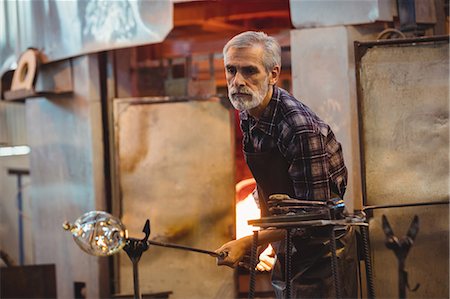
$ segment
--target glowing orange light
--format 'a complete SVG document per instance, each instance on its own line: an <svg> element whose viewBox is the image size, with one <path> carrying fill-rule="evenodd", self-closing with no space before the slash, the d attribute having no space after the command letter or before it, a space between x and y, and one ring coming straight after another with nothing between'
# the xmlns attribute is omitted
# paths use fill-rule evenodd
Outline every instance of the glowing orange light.
<svg viewBox="0 0 450 299"><path fill-rule="evenodd" d="M248 225L248 220L260 218L260 211L252 194L256 184L254 179L249 179L239 182L236 186L236 195L237 199L236 208L236 240L245 236L252 235L254 230L259 230L259 227ZM269 271L273 266L275 260L273 257L273 249L270 244L261 254L259 258L267 266L263 267L258 264L257 269L260 271Z"/></svg>
<svg viewBox="0 0 450 299"><path fill-rule="evenodd" d="M260 211L258 207L252 194L256 184L254 179L248 179L240 182L236 185L236 195L237 199L236 208L236 237L237 239L245 236L252 235L254 230L259 228L248 225L248 220L260 218Z"/></svg>

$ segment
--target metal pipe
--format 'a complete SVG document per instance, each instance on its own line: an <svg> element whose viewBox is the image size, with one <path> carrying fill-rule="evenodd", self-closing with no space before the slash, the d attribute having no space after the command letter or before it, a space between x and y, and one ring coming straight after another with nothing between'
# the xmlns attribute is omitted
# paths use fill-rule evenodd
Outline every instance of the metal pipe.
<svg viewBox="0 0 450 299"><path fill-rule="evenodd" d="M410 203L406 204L395 204L379 205L367 206L363 208L363 211L370 210L386 208L390 208L407 207L423 206L432 205L448 204L450 203L448 199L445 200L430 202Z"/></svg>
<svg viewBox="0 0 450 299"><path fill-rule="evenodd" d="M227 253L223 252L219 253L212 251L186 246L173 244L160 242L149 240L147 240L147 244L152 245L177 249L185 250L190 251L206 254L219 258L223 258L227 256Z"/></svg>

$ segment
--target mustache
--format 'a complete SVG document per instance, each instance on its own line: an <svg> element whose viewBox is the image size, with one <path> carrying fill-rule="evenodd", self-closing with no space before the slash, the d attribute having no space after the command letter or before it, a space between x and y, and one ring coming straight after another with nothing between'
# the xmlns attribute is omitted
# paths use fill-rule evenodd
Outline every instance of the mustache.
<svg viewBox="0 0 450 299"><path fill-rule="evenodd" d="M248 88L244 86L245 87L233 87L230 89L230 93L232 94L241 93L246 94L253 95L253 91Z"/></svg>

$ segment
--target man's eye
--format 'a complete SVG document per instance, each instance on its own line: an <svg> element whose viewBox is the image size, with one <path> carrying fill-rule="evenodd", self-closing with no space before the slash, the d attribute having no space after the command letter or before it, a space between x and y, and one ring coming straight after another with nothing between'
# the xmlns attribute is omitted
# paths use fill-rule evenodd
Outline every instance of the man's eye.
<svg viewBox="0 0 450 299"><path fill-rule="evenodd" d="M253 75L257 73L257 69L256 69L252 67L247 67L249 68L244 68L242 69L242 73L246 76L248 76Z"/></svg>
<svg viewBox="0 0 450 299"><path fill-rule="evenodd" d="M233 75L236 74L236 68L234 67L228 67L226 68L228 73Z"/></svg>

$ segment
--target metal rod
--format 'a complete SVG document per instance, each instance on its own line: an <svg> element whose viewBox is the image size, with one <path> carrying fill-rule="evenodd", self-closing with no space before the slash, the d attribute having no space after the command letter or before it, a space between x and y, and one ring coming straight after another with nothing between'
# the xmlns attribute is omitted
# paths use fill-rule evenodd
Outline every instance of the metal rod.
<svg viewBox="0 0 450 299"><path fill-rule="evenodd" d="M362 226L360 228L363 244L363 252L365 265L366 275L367 290L368 294L367 295L369 299L371 299L375 298L375 291L373 281L373 276L371 259L370 250L370 244L369 231L368 227Z"/></svg>
<svg viewBox="0 0 450 299"><path fill-rule="evenodd" d="M395 204L379 205L367 206L363 208L363 211L370 210L386 208L390 208L407 207L423 206L432 205L449 204L450 202L448 199L446 200L430 202L411 203L403 204Z"/></svg>
<svg viewBox="0 0 450 299"><path fill-rule="evenodd" d="M398 276L399 284L398 282L399 297L400 299L404 299L407 298L406 295L407 275L404 269L405 267L405 261L403 260L404 261L399 260L398 263Z"/></svg>
<svg viewBox="0 0 450 299"><path fill-rule="evenodd" d="M23 209L22 188L22 177L19 173L17 176L17 185L18 191L17 195L18 213L18 220L19 240L19 265L24 265L24 243L23 222Z"/></svg>
<svg viewBox="0 0 450 299"><path fill-rule="evenodd" d="M160 242L149 240L147 240L147 244L152 245L177 249L185 250L190 251L206 254L213 256L213 257L222 258L226 257L226 253L225 252L219 253L212 251L186 246L173 244Z"/></svg>
<svg viewBox="0 0 450 299"><path fill-rule="evenodd" d="M291 267L292 267L291 255L293 247L292 240L292 231L290 228L286 229L285 244L286 249L285 264L285 277L286 281L285 298L288 299L292 299L292 284L291 280L292 276L292 271Z"/></svg>
<svg viewBox="0 0 450 299"><path fill-rule="evenodd" d="M419 43L449 41L449 36L447 35L439 35L441 36L423 37L419 37L400 39L384 40L372 41L362 42L356 41L355 44L360 47L362 46L369 47L384 45L410 44L411 43L415 44Z"/></svg>
<svg viewBox="0 0 450 299"><path fill-rule="evenodd" d="M134 299L142 299L142 297L140 291L139 284L138 265L138 260L132 259L133 273L134 291Z"/></svg>
<svg viewBox="0 0 450 299"><path fill-rule="evenodd" d="M336 239L335 235L334 226L330 226L330 240L331 262L331 266L333 278L334 287L335 291L335 297L338 299L342 298L342 291L340 281L339 269L336 251L337 250L336 245Z"/></svg>
<svg viewBox="0 0 450 299"><path fill-rule="evenodd" d="M8 169L8 175L17 175L17 191L18 189L17 196L18 218L18 223L19 245L19 265L24 265L25 256L24 249L24 236L23 215L23 200L22 195L23 195L22 191L23 187L22 178L24 175L28 175L30 174L29 170L23 169Z"/></svg>
<svg viewBox="0 0 450 299"><path fill-rule="evenodd" d="M255 292L256 276L256 269L255 269L258 263L257 248L258 250L258 230L253 231L253 239L251 251L250 274L250 281L249 288L248 299L253 299L254 297Z"/></svg>

